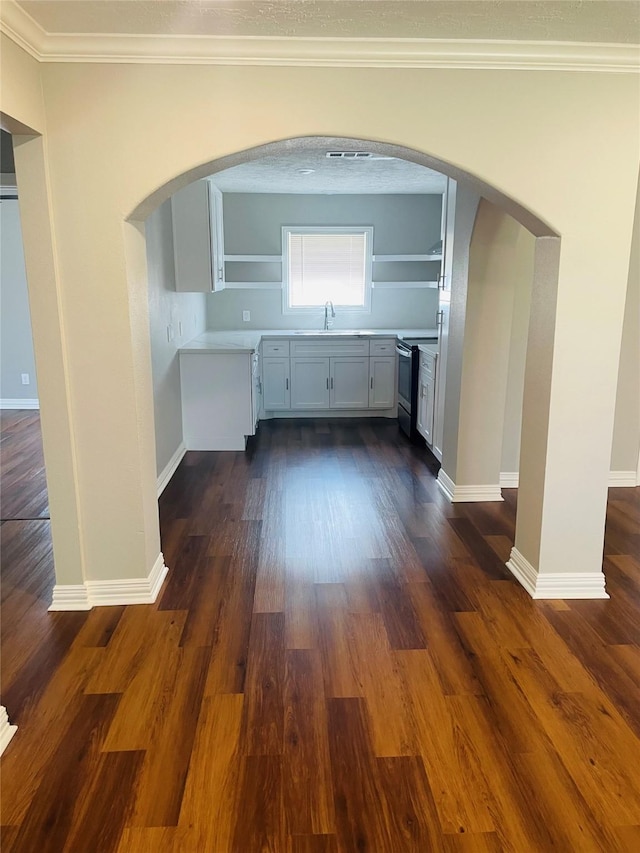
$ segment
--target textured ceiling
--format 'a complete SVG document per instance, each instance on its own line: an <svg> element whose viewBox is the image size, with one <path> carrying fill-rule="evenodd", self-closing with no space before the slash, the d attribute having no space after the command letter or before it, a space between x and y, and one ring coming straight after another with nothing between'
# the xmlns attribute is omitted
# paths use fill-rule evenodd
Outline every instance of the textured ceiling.
<svg viewBox="0 0 640 853"><path fill-rule="evenodd" d="M20 6L48 33L157 34L247 36L336 37L532 40L617 43L640 43L640 3L635 0L17 0Z"/></svg>
<svg viewBox="0 0 640 853"><path fill-rule="evenodd" d="M214 183L224 192L284 193L305 194L331 193L348 194L441 193L445 190L446 176L420 165L399 159L385 158L348 160L344 159L327 159L326 148L316 150L299 151L276 157L266 157L219 172L213 176ZM301 174L299 170L315 170L309 174Z"/></svg>

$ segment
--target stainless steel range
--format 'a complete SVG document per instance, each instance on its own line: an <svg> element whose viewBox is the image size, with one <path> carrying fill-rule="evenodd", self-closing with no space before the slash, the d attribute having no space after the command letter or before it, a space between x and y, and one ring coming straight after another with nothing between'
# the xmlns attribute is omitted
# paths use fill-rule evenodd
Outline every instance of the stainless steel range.
<svg viewBox="0 0 640 853"><path fill-rule="evenodd" d="M412 441L421 442L422 439L416 428L418 386L419 368L419 344L437 343L437 338L432 337L397 340L396 351L398 355L398 415L399 425L402 430Z"/></svg>

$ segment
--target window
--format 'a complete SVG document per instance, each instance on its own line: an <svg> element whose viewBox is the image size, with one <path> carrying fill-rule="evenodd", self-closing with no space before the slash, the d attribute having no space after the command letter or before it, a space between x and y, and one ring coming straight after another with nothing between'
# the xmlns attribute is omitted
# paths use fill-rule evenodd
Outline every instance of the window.
<svg viewBox="0 0 640 853"><path fill-rule="evenodd" d="M283 227L283 262L284 278L283 311L289 313L316 311L330 301L340 310L370 312L373 227L369 226L353 226L349 227Z"/></svg>

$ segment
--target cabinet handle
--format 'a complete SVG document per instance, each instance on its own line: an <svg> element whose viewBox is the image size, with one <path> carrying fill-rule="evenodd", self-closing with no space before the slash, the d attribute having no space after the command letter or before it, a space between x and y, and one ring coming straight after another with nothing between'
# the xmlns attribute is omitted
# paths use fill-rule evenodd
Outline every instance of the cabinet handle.
<svg viewBox="0 0 640 853"><path fill-rule="evenodd" d="M331 388L333 391L334 384L334 380L332 376L331 378Z"/></svg>
<svg viewBox="0 0 640 853"><path fill-rule="evenodd" d="M285 386L286 390L289 390L289 380L287 377L285 381Z"/></svg>
<svg viewBox="0 0 640 853"><path fill-rule="evenodd" d="M438 288L443 290L444 292L445 288L445 275L446 274L442 273L438 276Z"/></svg>
<svg viewBox="0 0 640 853"><path fill-rule="evenodd" d="M327 378L326 381L326 387L328 391L329 389L329 378Z"/></svg>
<svg viewBox="0 0 640 853"><path fill-rule="evenodd" d="M439 310L436 315L436 327L442 326L443 319L443 315L444 311L443 310Z"/></svg>
<svg viewBox="0 0 640 853"><path fill-rule="evenodd" d="M372 391L373 389L373 377L371 377L370 382L370 387Z"/></svg>

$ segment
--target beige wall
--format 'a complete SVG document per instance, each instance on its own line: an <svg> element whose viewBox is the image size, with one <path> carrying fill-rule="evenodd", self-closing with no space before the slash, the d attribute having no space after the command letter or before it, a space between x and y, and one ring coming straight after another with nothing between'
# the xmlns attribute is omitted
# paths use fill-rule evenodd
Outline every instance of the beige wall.
<svg viewBox="0 0 640 853"><path fill-rule="evenodd" d="M629 273L616 400L615 423L612 448L611 467L612 471L629 472L638 471L640 447L640 182L639 180L635 214L635 224Z"/></svg>
<svg viewBox="0 0 640 853"><path fill-rule="evenodd" d="M44 132L45 118L41 79L41 69L39 63L3 34L1 34L1 60L3 72L0 109L2 116L2 128L12 133L34 131L38 133Z"/></svg>
<svg viewBox="0 0 640 853"><path fill-rule="evenodd" d="M463 169L521 203L562 236L548 447L545 501L551 519L545 556L551 571L567 571L568 556L589 567L599 559L623 313L640 146L638 113L639 79L625 74L350 68L55 64L41 67L47 128L46 161L67 358L64 377L69 386L86 575L97 579L146 576L159 546L155 508L155 465L144 234L124 221L134 210L140 220L184 182L212 172L211 160L260 144L291 137L339 134L411 147ZM6 103L25 116L34 111L36 80L25 94L20 62L12 48L2 51L3 77L11 91ZM583 176L601 173L603 162L608 167L594 206L592 183ZM601 312L602 281L608 281L608 312ZM568 548L565 534L575 528L577 540ZM598 361L591 359L594 338L599 338Z"/></svg>
<svg viewBox="0 0 640 853"><path fill-rule="evenodd" d="M533 263L535 240L529 232L509 217L506 227L510 233L509 251L505 254L503 272L513 289L513 307L510 336L500 471L514 473L519 471L520 440L522 420L522 404L533 273Z"/></svg>
<svg viewBox="0 0 640 853"><path fill-rule="evenodd" d="M528 321L528 309L524 314L524 326L521 320L520 296L531 292L533 269L533 252L535 239L511 217L494 205L483 199L479 206L470 248L467 312L464 342L459 437L458 462L455 481L457 485L498 485L502 459L503 437L508 404L507 431L510 442L519 444L520 419ZM517 313L518 327L512 326ZM516 312L516 292L519 298Z"/></svg>
<svg viewBox="0 0 640 853"><path fill-rule="evenodd" d="M168 200L152 213L146 223L149 320L154 409L156 460L156 471L159 476L177 451L183 440L180 373L178 348L206 329L206 296L200 293L178 293L175 289L175 276L171 206ZM173 337L169 340L168 329L171 325Z"/></svg>

